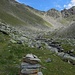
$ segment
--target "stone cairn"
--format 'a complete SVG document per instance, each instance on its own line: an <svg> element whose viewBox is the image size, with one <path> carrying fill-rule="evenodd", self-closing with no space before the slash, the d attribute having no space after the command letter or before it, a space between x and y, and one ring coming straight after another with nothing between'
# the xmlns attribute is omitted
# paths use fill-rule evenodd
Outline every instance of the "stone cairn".
<svg viewBox="0 0 75 75"><path fill-rule="evenodd" d="M41 71L41 65L38 63L41 62L39 58L35 55L31 54L27 54L27 55L23 57L23 62L21 64L20 75L43 75Z"/></svg>

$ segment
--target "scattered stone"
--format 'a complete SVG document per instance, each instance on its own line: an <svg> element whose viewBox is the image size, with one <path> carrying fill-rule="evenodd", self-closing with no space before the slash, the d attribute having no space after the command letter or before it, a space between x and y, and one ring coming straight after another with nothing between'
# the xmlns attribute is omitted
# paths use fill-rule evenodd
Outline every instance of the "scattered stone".
<svg viewBox="0 0 75 75"><path fill-rule="evenodd" d="M75 57L68 55L70 54L65 53L63 57L63 58L67 58L70 59L75 60Z"/></svg>
<svg viewBox="0 0 75 75"><path fill-rule="evenodd" d="M22 44L22 42L23 41L19 40L18 39L17 44Z"/></svg>
<svg viewBox="0 0 75 75"><path fill-rule="evenodd" d="M36 75L43 75L42 72L38 72L38 74Z"/></svg>
<svg viewBox="0 0 75 75"><path fill-rule="evenodd" d="M74 49L72 49L71 51L73 54L74 50Z"/></svg>
<svg viewBox="0 0 75 75"><path fill-rule="evenodd" d="M15 40L11 39L10 42L15 43L17 43Z"/></svg>
<svg viewBox="0 0 75 75"><path fill-rule="evenodd" d="M49 57L46 61L48 63L50 63L52 61Z"/></svg>
<svg viewBox="0 0 75 75"><path fill-rule="evenodd" d="M63 57L65 53L63 52L59 52L58 55L59 56L63 58Z"/></svg>

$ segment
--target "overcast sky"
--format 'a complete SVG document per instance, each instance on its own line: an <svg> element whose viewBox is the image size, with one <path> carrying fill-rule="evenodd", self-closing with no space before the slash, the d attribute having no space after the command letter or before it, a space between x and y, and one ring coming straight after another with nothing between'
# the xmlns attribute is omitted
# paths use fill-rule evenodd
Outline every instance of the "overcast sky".
<svg viewBox="0 0 75 75"><path fill-rule="evenodd" d="M70 8L73 6L75 6L75 0L15 0L21 3L23 3L32 7L39 10L46 11L52 8L54 8L58 10L61 10L65 8L69 9Z"/></svg>

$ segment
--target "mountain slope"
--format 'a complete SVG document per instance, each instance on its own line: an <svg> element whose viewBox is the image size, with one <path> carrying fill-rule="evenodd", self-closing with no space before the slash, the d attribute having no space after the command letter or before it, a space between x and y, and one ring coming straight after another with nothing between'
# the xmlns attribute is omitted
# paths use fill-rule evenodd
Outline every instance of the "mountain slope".
<svg viewBox="0 0 75 75"><path fill-rule="evenodd" d="M60 29L62 30L57 31L56 35L61 37L70 38L75 38L75 22L73 23L69 26L65 28Z"/></svg>
<svg viewBox="0 0 75 75"><path fill-rule="evenodd" d="M65 9L61 11L61 12L55 9L51 9L46 12L44 11L40 11L33 8L29 6L19 3L14 0L1 0L0 5L0 22L14 26L15 26L23 31L27 32L27 29L30 33L31 30L35 32L35 31L39 32L37 31L46 31L44 32L49 31L56 29L61 31L60 29L64 27L64 28L72 24L75 18L75 7L73 7L69 9Z"/></svg>
<svg viewBox="0 0 75 75"><path fill-rule="evenodd" d="M0 19L1 21L11 25L13 25L18 26L16 25L21 26L21 25L25 26L30 27L28 26L41 29L42 28L47 28L51 27L51 24L47 22L40 17L33 13L29 10L28 11L28 7L25 5L19 3L14 0L1 0L0 5Z"/></svg>

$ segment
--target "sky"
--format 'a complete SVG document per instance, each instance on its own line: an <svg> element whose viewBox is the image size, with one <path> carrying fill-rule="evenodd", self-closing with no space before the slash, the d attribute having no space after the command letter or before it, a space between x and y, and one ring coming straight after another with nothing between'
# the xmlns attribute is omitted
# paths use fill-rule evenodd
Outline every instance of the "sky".
<svg viewBox="0 0 75 75"><path fill-rule="evenodd" d="M36 9L43 11L47 11L52 8L54 8L60 11L61 10L65 9L64 8L68 9L72 7L73 6L75 6L75 0L15 0L17 1L24 4L28 5Z"/></svg>

